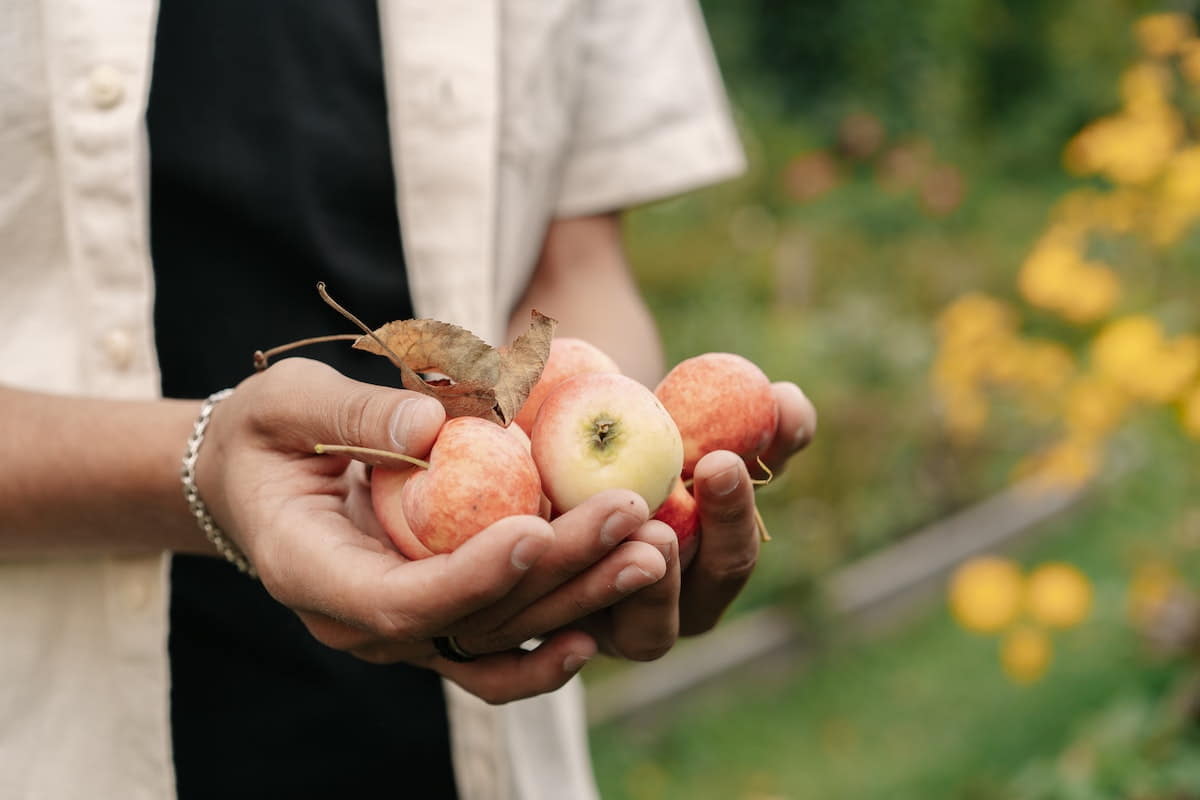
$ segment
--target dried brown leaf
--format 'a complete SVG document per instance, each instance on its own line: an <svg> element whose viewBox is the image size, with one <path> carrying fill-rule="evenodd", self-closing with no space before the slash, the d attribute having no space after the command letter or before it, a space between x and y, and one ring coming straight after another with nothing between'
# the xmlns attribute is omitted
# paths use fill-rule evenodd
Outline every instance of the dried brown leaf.
<svg viewBox="0 0 1200 800"><path fill-rule="evenodd" d="M442 402L449 417L478 416L506 426L513 419L539 377L548 356L556 321L534 311L529 330L506 348L495 349L469 331L456 325L428 319L393 321L374 331L374 336L362 336L353 344L355 348L387 357L401 370L401 382L405 388L432 396ZM444 374L450 381L427 382L418 373Z"/></svg>
<svg viewBox="0 0 1200 800"><path fill-rule="evenodd" d="M497 405L507 423L514 419L540 377L548 357L557 321L532 309L530 328L507 347L499 348L500 374L495 390Z"/></svg>

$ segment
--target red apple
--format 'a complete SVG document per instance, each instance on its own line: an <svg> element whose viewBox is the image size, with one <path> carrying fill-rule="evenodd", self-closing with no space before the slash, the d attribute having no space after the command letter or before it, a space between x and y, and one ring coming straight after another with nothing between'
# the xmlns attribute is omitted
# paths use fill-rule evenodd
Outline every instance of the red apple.
<svg viewBox="0 0 1200 800"><path fill-rule="evenodd" d="M578 374L593 373L619 373L620 369L610 357L598 348L582 339L564 337L552 339L549 355L540 377L513 421L528 434L531 430L538 411L546 396L563 381Z"/></svg>
<svg viewBox="0 0 1200 800"><path fill-rule="evenodd" d="M613 488L630 489L643 497L652 513L664 502L680 472L683 456L682 442L674 422L652 392L635 380L619 374L591 373L574 376L559 384L545 399L534 422L531 436L533 457L542 480L542 486L556 513L572 509L598 492Z"/></svg>
<svg viewBox="0 0 1200 800"><path fill-rule="evenodd" d="M655 394L676 422L684 442L684 478L690 477L702 455L718 450L730 450L752 464L769 444L776 430L778 410L769 379L755 364L741 356L729 353L708 353L682 361L666 375L655 390Z"/></svg>
<svg viewBox="0 0 1200 800"><path fill-rule="evenodd" d="M673 488L667 498L652 517L670 526L676 534L679 544L680 562L685 566L690 560L698 543L699 521L697 502L681 478L676 478Z"/></svg>
<svg viewBox="0 0 1200 800"><path fill-rule="evenodd" d="M399 470L375 468L371 481L373 508L381 524L401 554L413 559L449 552L486 527L507 516L539 513L542 496L539 476L522 433L514 433L491 422L473 417L458 417L445 422L430 452L428 469L416 466Z"/></svg>

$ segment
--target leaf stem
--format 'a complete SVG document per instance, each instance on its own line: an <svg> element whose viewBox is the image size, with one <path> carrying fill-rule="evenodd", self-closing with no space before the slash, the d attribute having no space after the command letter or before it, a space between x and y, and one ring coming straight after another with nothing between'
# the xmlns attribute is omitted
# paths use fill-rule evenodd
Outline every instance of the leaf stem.
<svg viewBox="0 0 1200 800"><path fill-rule="evenodd" d="M333 334L324 336L312 337L277 346L264 351L260 350L254 352L254 366L257 371L265 370L268 366L271 358L285 352L305 346L327 342L356 340L360 337L356 334Z"/></svg>
<svg viewBox="0 0 1200 800"><path fill-rule="evenodd" d="M389 359L397 368L404 369L403 360L371 329L363 323L360 319L334 300L327 292L325 283L322 281L317 284L317 291L323 301L349 321L354 324L381 347Z"/></svg>

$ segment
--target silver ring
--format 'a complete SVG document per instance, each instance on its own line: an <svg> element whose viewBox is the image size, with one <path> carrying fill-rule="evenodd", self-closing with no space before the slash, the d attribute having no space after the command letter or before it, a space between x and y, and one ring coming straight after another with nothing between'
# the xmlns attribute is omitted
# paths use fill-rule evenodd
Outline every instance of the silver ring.
<svg viewBox="0 0 1200 800"><path fill-rule="evenodd" d="M432 639L433 643L440 655L448 660L458 663L465 663L474 661L476 657L471 654L462 647L453 636L439 636Z"/></svg>

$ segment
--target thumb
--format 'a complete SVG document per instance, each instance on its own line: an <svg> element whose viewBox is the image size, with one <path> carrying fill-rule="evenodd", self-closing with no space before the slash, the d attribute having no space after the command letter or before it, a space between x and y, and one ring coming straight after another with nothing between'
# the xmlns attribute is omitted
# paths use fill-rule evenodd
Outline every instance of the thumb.
<svg viewBox="0 0 1200 800"><path fill-rule="evenodd" d="M276 363L263 374L274 384L268 394L287 404L301 404L294 435L301 440L295 442L299 449L311 452L315 444L343 445L379 449L419 456L427 454L445 419L445 412L441 404L432 398L412 391L379 386L350 379L325 364L305 359L293 358Z"/></svg>

